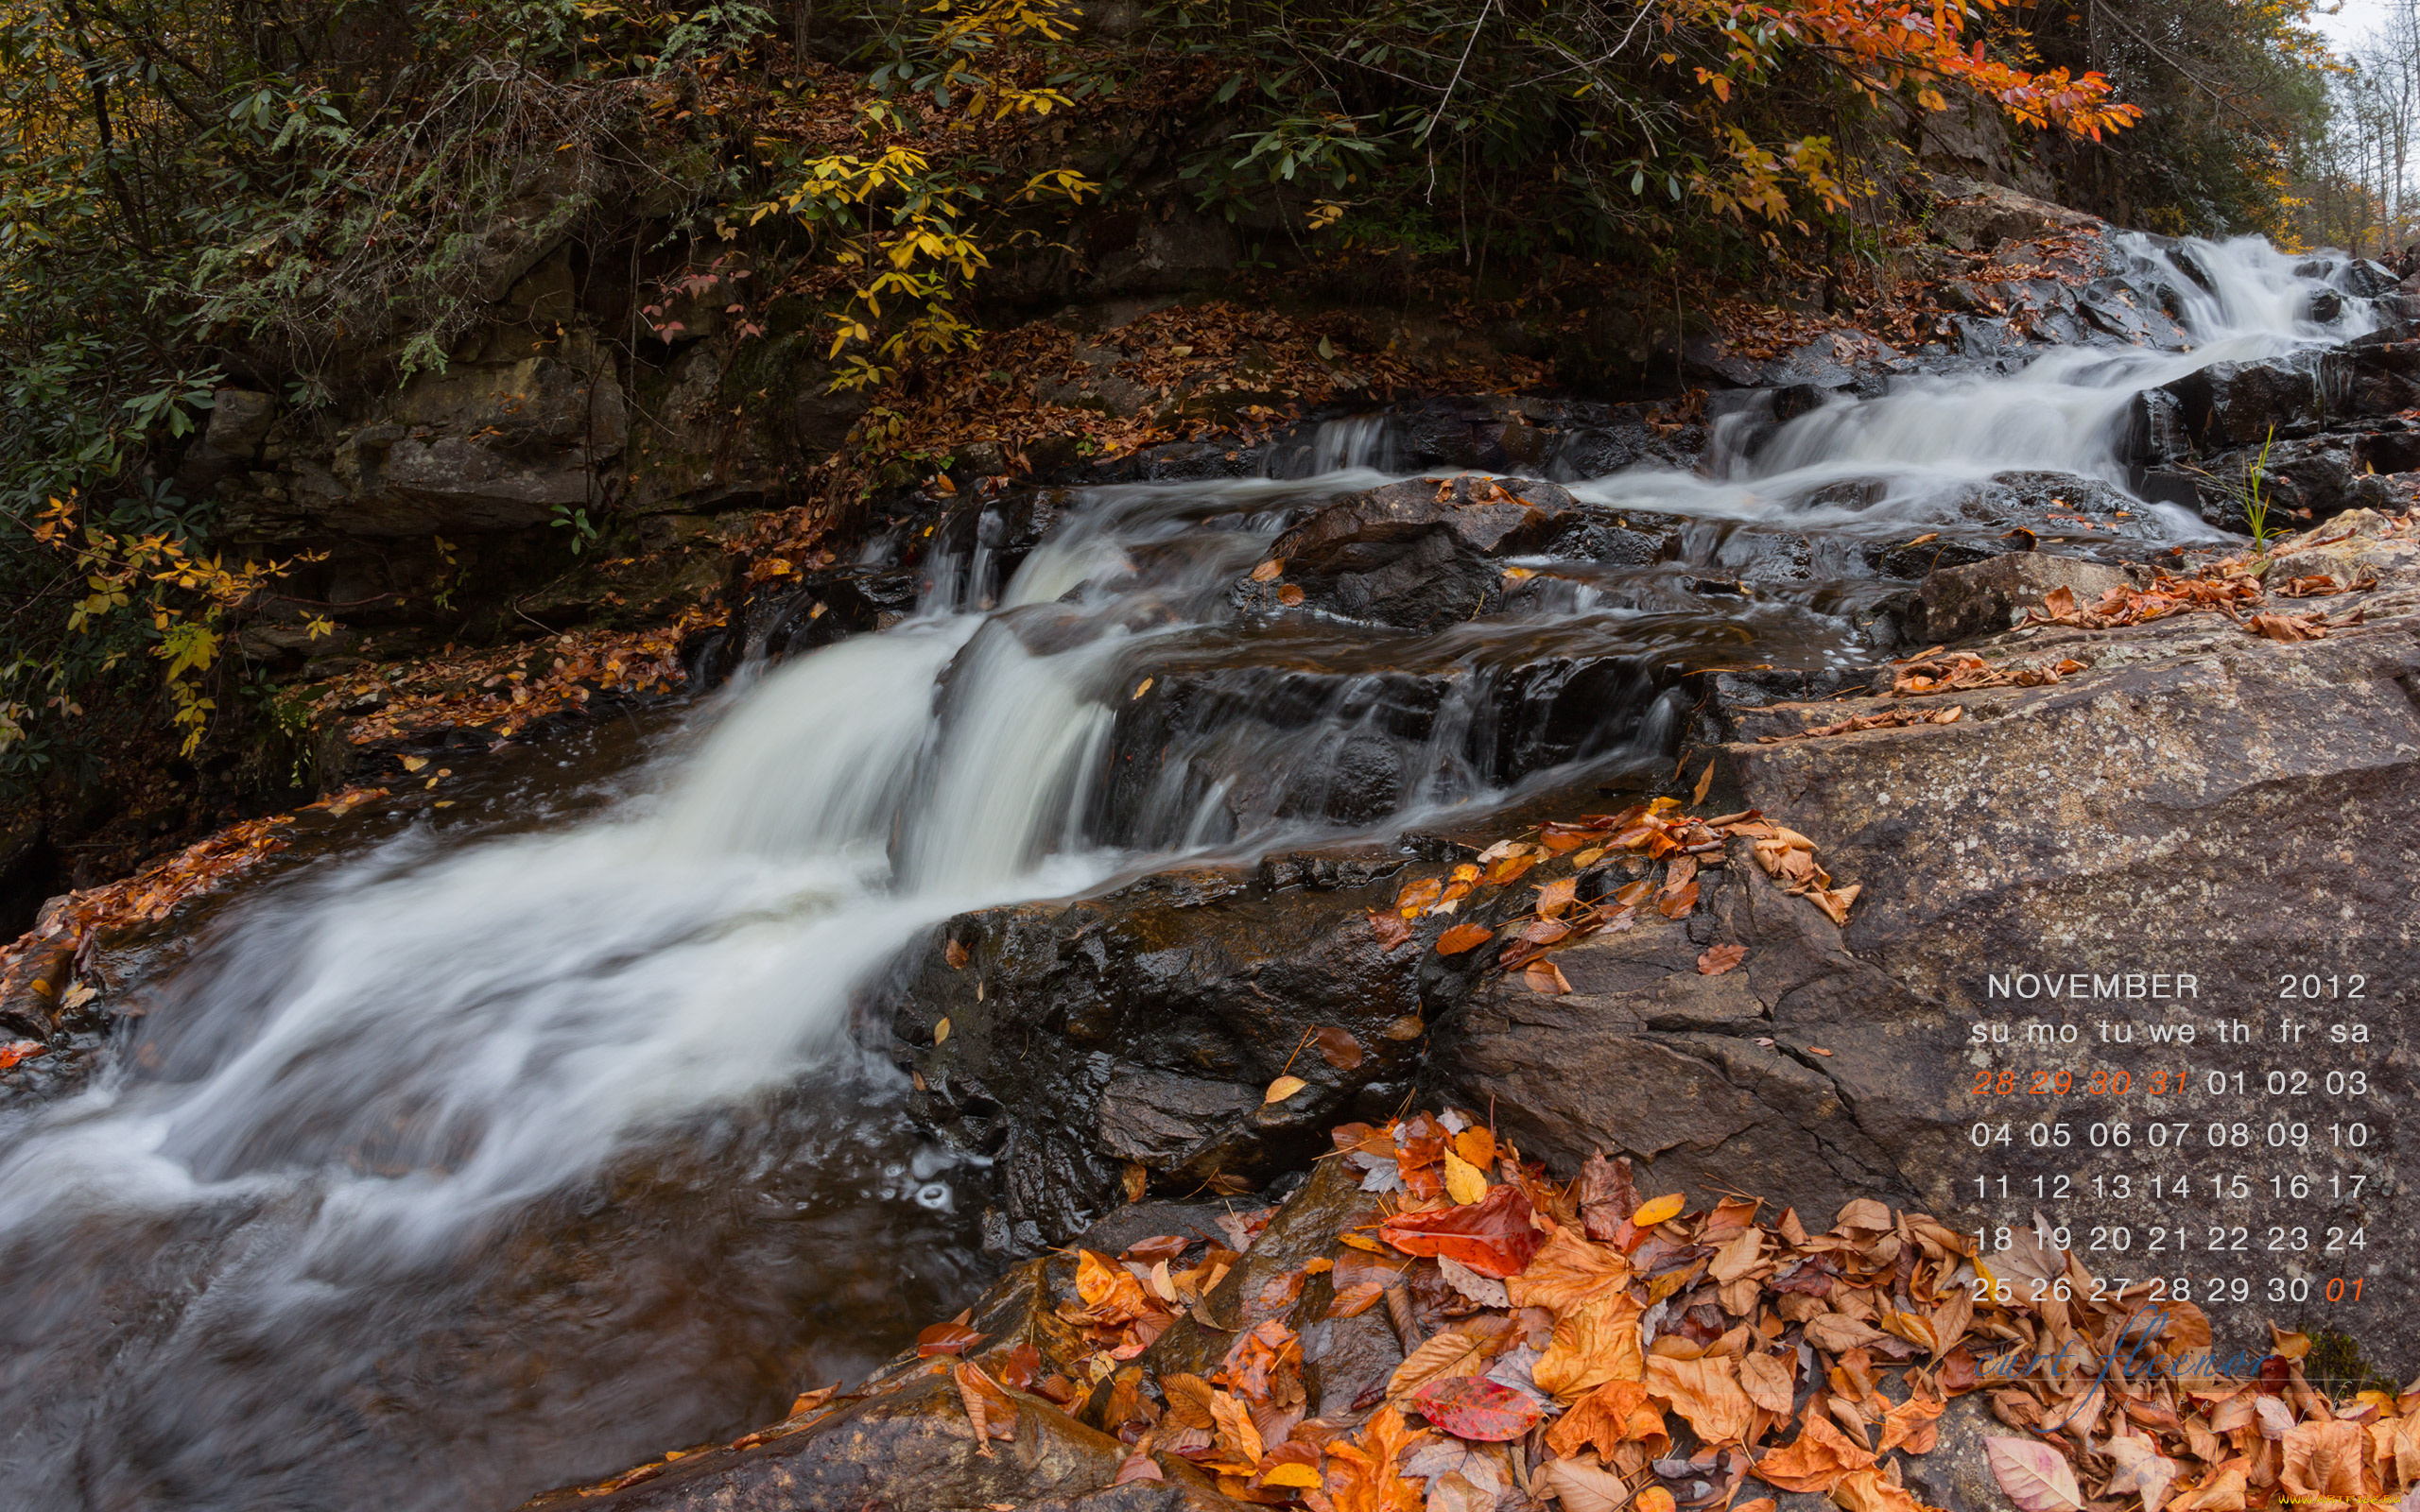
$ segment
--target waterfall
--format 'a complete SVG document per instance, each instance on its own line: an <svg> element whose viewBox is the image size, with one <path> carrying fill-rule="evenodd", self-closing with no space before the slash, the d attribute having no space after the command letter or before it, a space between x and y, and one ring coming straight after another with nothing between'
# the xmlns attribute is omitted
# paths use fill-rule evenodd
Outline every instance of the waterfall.
<svg viewBox="0 0 2420 1512"><path fill-rule="evenodd" d="M61 1105L11 1116L0 1162L0 1262L11 1279L0 1474L30 1509L346 1505L324 1468L354 1464L399 1509L496 1503L706 1431L786 1383L833 1295L895 1323L904 1287L939 1301L969 1240L952 1194L964 1154L922 1145L899 1114L897 1074L849 1052L851 995L926 930L963 909L1070 894L1206 845L1246 853L1301 835L1395 827L1567 763L1634 751L1664 770L1683 705L1658 669L1684 651L1780 646L1813 662L1860 655L1856 627L1825 589L1708 599L1685 576L1752 570L1772 541L1810 540L1801 576L1864 571L1855 547L1957 519L1959 490L2013 468L2126 483L2120 429L2138 393L2212 361L2270 354L2369 329L2360 301L2313 320L2314 282L2263 243L2132 244L2175 288L2191 352L2053 350L2020 371L1905 381L1882 396L1827 403L1721 455L1705 475L1642 467L1572 485L1583 499L1688 517L1680 564L1573 563L1521 613L1428 635L1239 614L1230 593L1288 523L1335 494L1378 482L1396 450L1384 416L1329 421L1273 455L1263 478L1085 490L987 602L1000 560L981 542L915 616L769 669L702 710L698 748L600 816L562 832L447 838L425 827L304 871L236 907L154 1004L150 1048ZM769 1318L788 1318L799 1357L765 1346L761 1383L717 1384ZM2181 541L2210 534L2182 509L2143 505L2141 532ZM725 1316L686 1299L719 1287L746 1292Z"/></svg>

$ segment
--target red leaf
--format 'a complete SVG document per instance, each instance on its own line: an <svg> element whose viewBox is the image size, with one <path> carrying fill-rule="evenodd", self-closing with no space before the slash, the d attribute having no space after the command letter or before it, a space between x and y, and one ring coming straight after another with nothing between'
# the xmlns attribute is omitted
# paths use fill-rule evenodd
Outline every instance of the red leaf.
<svg viewBox="0 0 2420 1512"><path fill-rule="evenodd" d="M1149 1265L1164 1260L1172 1262L1178 1259L1193 1241L1180 1235L1156 1235L1135 1242L1121 1252L1120 1258Z"/></svg>
<svg viewBox="0 0 2420 1512"><path fill-rule="evenodd" d="M1699 885L1693 879L1676 892L1666 893L1658 899L1657 909L1665 918L1677 919L1692 912L1699 898Z"/></svg>
<svg viewBox="0 0 2420 1512"><path fill-rule="evenodd" d="M1385 949L1391 951L1410 938L1411 931L1409 923L1396 913L1374 911L1367 914L1374 932Z"/></svg>
<svg viewBox="0 0 2420 1512"><path fill-rule="evenodd" d="M1477 1376L1452 1376L1431 1381L1412 1393L1411 1403L1434 1425L1461 1439L1490 1442L1505 1441L1519 1437L1543 1419L1544 1414L1533 1400L1520 1391Z"/></svg>
<svg viewBox="0 0 2420 1512"><path fill-rule="evenodd" d="M997 1380L1010 1390L1029 1390L1039 1373L1042 1362L1038 1348L1029 1341L1018 1345L1004 1355L994 1356L993 1362L994 1372Z"/></svg>
<svg viewBox="0 0 2420 1512"><path fill-rule="evenodd" d="M1403 1214L1385 1221L1380 1236L1399 1251L1415 1256L1446 1256L1485 1276L1503 1280L1521 1272L1544 1240L1531 1223L1532 1206L1517 1185L1496 1185L1480 1202L1440 1211Z"/></svg>
<svg viewBox="0 0 2420 1512"><path fill-rule="evenodd" d="M23 1062L46 1054L48 1047L36 1040L17 1040L0 1046L0 1072L11 1069Z"/></svg>
<svg viewBox="0 0 2420 1512"><path fill-rule="evenodd" d="M1734 969L1745 958L1746 947L1738 944L1713 945L1698 958L1697 967L1700 973L1711 976L1722 974Z"/></svg>
<svg viewBox="0 0 2420 1512"><path fill-rule="evenodd" d="M921 1358L942 1355L959 1355L979 1341L984 1336L964 1324L945 1322L926 1327L917 1337L917 1354Z"/></svg>

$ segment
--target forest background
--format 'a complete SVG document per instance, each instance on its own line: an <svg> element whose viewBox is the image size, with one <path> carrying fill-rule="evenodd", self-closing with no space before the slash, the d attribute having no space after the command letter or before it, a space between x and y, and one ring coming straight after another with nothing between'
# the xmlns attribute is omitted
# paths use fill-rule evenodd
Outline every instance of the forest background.
<svg viewBox="0 0 2420 1512"><path fill-rule="evenodd" d="M536 323L635 396L705 324L716 331L730 413L821 416L821 442L794 444L745 568L754 581L966 449L939 420L1013 387L1017 334L1056 308L1088 254L1154 217L1224 226L1240 250L1232 278L1268 308L1340 310L1375 300L1523 332L1551 386L1599 399L1651 393L1668 357L1617 374L1589 364L1612 311L1667 298L1683 312L1729 293L1816 312L1889 303L1918 266L1926 146L1963 142L2024 190L2163 234L2257 234L2394 259L2417 236L2409 156L2420 114L2420 0L2374 0L2359 40L2330 46L2308 0L796 0L682 6L623 0L0 0L0 858L43 890L104 879L203 830L315 787L313 647L370 629L428 656L508 644L528 629L475 602L500 583L525 597L529 576L596 570L649 549L643 524L607 498L560 505L473 581L458 540L425 532L426 589L366 608L312 574L327 541L264 542L229 528L208 437L223 395L269 396L288 434L356 421L364 406L476 354L519 249L569 244L581 295ZM1333 323L1296 331L1331 360Z"/></svg>

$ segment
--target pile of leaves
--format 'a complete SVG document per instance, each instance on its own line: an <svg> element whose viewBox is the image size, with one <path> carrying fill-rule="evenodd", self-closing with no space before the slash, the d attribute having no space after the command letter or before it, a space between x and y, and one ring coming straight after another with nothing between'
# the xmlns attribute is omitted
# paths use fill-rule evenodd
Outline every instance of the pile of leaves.
<svg viewBox="0 0 2420 1512"><path fill-rule="evenodd" d="M598 695L641 696L673 693L686 679L678 653L690 631L720 622L718 615L691 610L670 624L634 631L580 630L538 643L401 663L339 678L322 686L310 700L310 710L319 720L342 719L346 740L359 746L444 728L483 728L508 739L540 718L582 706Z"/></svg>
<svg viewBox="0 0 2420 1512"><path fill-rule="evenodd" d="M1682 1194L1642 1194L1629 1161L1595 1156L1573 1181L1558 1184L1478 1120L1451 1110L1335 1128L1320 1211L1350 1185L1370 1195L1324 1252L1221 1289L1280 1212L1229 1213L1219 1242L1167 1235L1074 1256L1073 1296L1056 1304L1051 1359L1031 1339L990 1350L966 1317L925 1330L915 1354L950 1372L980 1455L1019 1434L1021 1392L1081 1416L1132 1448L1113 1484L1166 1480L1174 1462L1191 1463L1237 1502L1322 1512L1506 1512L1555 1503L1565 1512L1773 1511L1777 1492L1824 1495L1846 1512L1925 1512L1908 1470L1942 1446L1945 1413L1969 1396L2006 1432L1980 1435L1988 1466L2020 1512L2248 1512L2292 1503L2344 1511L2420 1486L2420 1386L2327 1396L2304 1373L2312 1340L2273 1329L2269 1351L2248 1375L2218 1371L2207 1315L2144 1281L2115 1291L2041 1231L2017 1228L1995 1254L1929 1216L1855 1199L1821 1233L1746 1196L1690 1212ZM1351 1401L1313 1417L1305 1371L1374 1325L1394 1333L1402 1360ZM1184 1320L1212 1337L1207 1370L1155 1369L1154 1342ZM805 1395L778 1432L797 1431L863 1397L826 1389ZM1982 1414L1958 1412L1962 1442ZM645 1466L596 1492L660 1471Z"/></svg>
<svg viewBox="0 0 2420 1512"><path fill-rule="evenodd" d="M1757 737L1760 744L1780 744L1875 730L1927 725L1946 725L1958 722L1963 715L1963 707L1954 705L1945 708L1922 710L1900 708L1852 715L1822 725L1784 734L1770 734Z"/></svg>
<svg viewBox="0 0 2420 1512"><path fill-rule="evenodd" d="M1615 813L1545 822L1530 838L1502 838L1445 874L1407 881L1390 909L1370 911L1372 930L1390 951L1410 939L1413 921L1456 914L1479 887L1508 887L1540 867L1568 868L1568 873L1530 885L1534 901L1497 928L1474 920L1449 925L1435 941L1437 954L1456 957L1500 940L1495 965L1519 972L1531 988L1558 996L1572 989L1548 954L1599 934L1634 929L1644 907L1668 919L1685 919L1699 904L1702 870L1722 868L1728 839L1744 837L1757 865L1793 895L1804 895L1837 923L1843 922L1859 887L1833 888L1829 875L1814 863L1815 842L1750 810L1705 818L1689 816L1676 798L1661 797Z"/></svg>

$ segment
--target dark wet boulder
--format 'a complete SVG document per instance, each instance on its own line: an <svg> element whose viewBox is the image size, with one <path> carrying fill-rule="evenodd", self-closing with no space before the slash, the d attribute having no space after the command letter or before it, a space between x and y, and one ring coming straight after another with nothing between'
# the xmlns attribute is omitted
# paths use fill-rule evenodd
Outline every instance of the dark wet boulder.
<svg viewBox="0 0 2420 1512"><path fill-rule="evenodd" d="M2330 518L2350 509L2392 507L2396 495L2381 473L2406 471L2418 456L2420 437L2407 432L2386 433L2331 432L2232 451L2212 456L2198 476L2201 513L2213 524L2238 533L2251 533L2255 495L2266 501L2265 527L2272 532L2286 525Z"/></svg>
<svg viewBox="0 0 2420 1512"><path fill-rule="evenodd" d="M1644 1191L1746 1192L1822 1214L1857 1196L1895 1197L1910 1189L1872 1133L1860 1126L1828 1063L1806 1047L1830 1041L1799 1026L1822 1011L1856 1010L1885 1037L1918 1034L1937 1017L1840 945L1839 931L1806 900L1786 896L1748 862L1746 845L1736 842L1726 865L1702 873L1699 908L1680 922L1647 914L1632 930L1603 934L1553 956L1572 988L1568 995L1539 992L1519 976L1496 979L1438 1024L1423 1091L1434 1101L1494 1110L1499 1133L1566 1178L1596 1151L1633 1158ZM1718 976L1701 973L1697 959L1715 943L1745 946L1743 967Z"/></svg>
<svg viewBox="0 0 2420 1512"><path fill-rule="evenodd" d="M1502 558L1550 549L1561 536L1588 524L1591 512L1563 489L1547 482L1460 474L1450 478L1414 479L1340 498L1279 538L1270 554L1284 564L1283 582L1249 582L1239 591L1246 599L1282 601L1283 585L1298 587L1310 606L1348 618L1416 630L1435 629L1492 611L1503 599Z"/></svg>
<svg viewBox="0 0 2420 1512"><path fill-rule="evenodd" d="M1390 905L1406 856L1390 849L1279 856L1259 864L1166 872L1092 898L991 908L952 919L860 1015L858 1037L914 1073L922 1116L951 1143L994 1159L1000 1185L998 1216L986 1239L1009 1249L1063 1242L1123 1202L1130 1165L1154 1192L1248 1191L1316 1153L1329 1125L1389 1108L1408 1091L1425 1029L1417 940L1389 949L1371 925L1367 910ZM1305 1083L1290 1095L1264 1102L1268 1086L1283 1074Z"/></svg>

